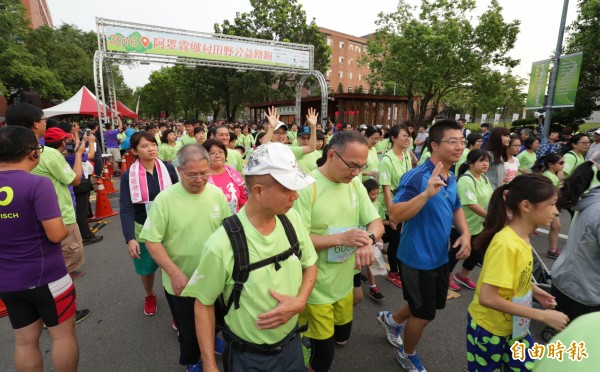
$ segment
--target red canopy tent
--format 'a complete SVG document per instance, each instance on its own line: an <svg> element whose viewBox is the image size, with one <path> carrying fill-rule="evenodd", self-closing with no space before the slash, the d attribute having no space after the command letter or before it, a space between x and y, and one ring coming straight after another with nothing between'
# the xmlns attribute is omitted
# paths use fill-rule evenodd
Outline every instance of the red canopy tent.
<svg viewBox="0 0 600 372"><path fill-rule="evenodd" d="M71 115L75 114L84 115L90 115L96 117L98 116L98 111L97 100L94 94L88 90L84 85L76 94L66 101L56 106L43 110L46 117L50 117L62 115Z"/></svg>
<svg viewBox="0 0 600 372"><path fill-rule="evenodd" d="M117 100L117 110L121 116L128 117L135 119L138 119L138 114L133 111L123 104L121 101Z"/></svg>

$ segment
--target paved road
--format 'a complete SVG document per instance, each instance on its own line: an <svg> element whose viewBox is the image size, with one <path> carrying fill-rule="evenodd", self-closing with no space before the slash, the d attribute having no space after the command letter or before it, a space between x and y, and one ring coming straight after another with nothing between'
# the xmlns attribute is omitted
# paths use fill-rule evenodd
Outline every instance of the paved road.
<svg viewBox="0 0 600 372"><path fill-rule="evenodd" d="M160 281L154 286L158 294L158 312L154 317L148 317L143 314L143 289L125 249L118 216L109 219L110 223L100 232L105 236L103 241L85 248L87 263L83 268L86 275L76 281L79 308L91 308L94 314L76 326L80 349L80 371L181 371L178 361L178 345L175 333L171 327L171 319ZM397 371L402 369L395 362L395 349L387 343L383 330L375 320L375 314L381 310L396 309L404 303L400 289L393 286L382 277L378 277L378 284L386 299L380 303L375 303L367 297L367 286L363 286L365 300L356 307L351 340L346 346L337 348L332 371ZM473 296L473 291L461 289L461 297L448 301L447 306L427 328L418 349L426 368L431 372L466 371L466 351L465 338L466 310ZM15 371L12 361L14 341L8 318L1 318L0 323L0 371ZM50 349L51 345L48 332L44 331L41 340L41 347L47 372L51 370ZM535 248L543 254L547 246L547 235L541 234L531 240ZM539 323L532 322L532 334L540 342L539 334L542 327ZM568 230L568 215L562 214L563 234ZM113 207L118 206L118 193L111 196ZM560 249L564 246L566 240L560 239ZM544 258L545 263L551 266L551 260ZM476 267L474 280L480 271Z"/></svg>

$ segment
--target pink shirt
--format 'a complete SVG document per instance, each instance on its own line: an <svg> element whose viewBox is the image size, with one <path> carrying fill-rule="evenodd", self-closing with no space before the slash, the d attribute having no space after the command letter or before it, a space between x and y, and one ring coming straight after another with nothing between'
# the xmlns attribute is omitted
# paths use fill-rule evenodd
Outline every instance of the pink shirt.
<svg viewBox="0 0 600 372"><path fill-rule="evenodd" d="M212 174L211 179L213 184L222 190L226 197L231 210L233 214L237 213L247 201L247 192L245 182L240 185L232 178L227 171L226 171L218 175ZM229 172L236 172L239 180L242 180L241 175L234 169L229 169Z"/></svg>

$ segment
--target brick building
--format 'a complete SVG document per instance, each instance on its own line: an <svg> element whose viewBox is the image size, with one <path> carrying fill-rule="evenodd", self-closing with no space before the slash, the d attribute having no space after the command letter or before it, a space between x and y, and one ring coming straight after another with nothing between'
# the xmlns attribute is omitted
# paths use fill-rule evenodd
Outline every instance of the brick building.
<svg viewBox="0 0 600 372"><path fill-rule="evenodd" d="M340 82L344 93L354 93L362 87L363 92L367 92L369 88L366 78L369 73L368 67L364 66L359 66L358 61L367 51L367 39L363 37L359 37L320 27L319 30L323 35L327 44L332 49L331 61L329 69L324 75L329 84L332 91L337 93Z"/></svg>
<svg viewBox="0 0 600 372"><path fill-rule="evenodd" d="M53 24L51 14L47 4L45 0L21 0L21 2L27 9L29 17L31 21L31 27L35 29L41 26L46 25L53 28Z"/></svg>

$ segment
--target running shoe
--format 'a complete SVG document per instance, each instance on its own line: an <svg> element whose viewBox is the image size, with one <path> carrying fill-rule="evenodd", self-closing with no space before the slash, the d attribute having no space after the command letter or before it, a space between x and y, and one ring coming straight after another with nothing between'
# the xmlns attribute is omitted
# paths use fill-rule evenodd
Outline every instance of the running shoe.
<svg viewBox="0 0 600 372"><path fill-rule="evenodd" d="M459 273L453 274L453 278L455 282L459 283L465 287L472 290L476 289L476 283L469 278L471 277L464 277L459 274Z"/></svg>
<svg viewBox="0 0 600 372"><path fill-rule="evenodd" d="M362 274L361 275L360 277L361 283L365 284L368 283L368 277L366 275Z"/></svg>
<svg viewBox="0 0 600 372"><path fill-rule="evenodd" d="M156 313L157 309L156 294L153 294L149 296L145 296L144 310L144 314L148 316L152 316Z"/></svg>
<svg viewBox="0 0 600 372"><path fill-rule="evenodd" d="M392 272L388 272L386 279L396 286L400 288L402 288L402 282L398 273Z"/></svg>
<svg viewBox="0 0 600 372"><path fill-rule="evenodd" d="M448 283L449 289L456 291L458 291L461 289L460 285L455 282L452 275L450 275L449 280L449 285Z"/></svg>
<svg viewBox="0 0 600 372"><path fill-rule="evenodd" d="M377 319L380 324L386 331L386 335L389 343L395 347L402 347L403 343L401 336L403 329L403 325L392 325L393 320L391 319L392 313L388 311L382 311L377 314Z"/></svg>
<svg viewBox="0 0 600 372"><path fill-rule="evenodd" d="M369 291L369 296L372 300L377 301L381 301L385 299L385 296L382 295L378 288L379 287L371 287Z"/></svg>
<svg viewBox="0 0 600 372"><path fill-rule="evenodd" d="M546 252L546 256L550 258L555 259L559 257L560 253L559 249L557 248L551 248Z"/></svg>
<svg viewBox="0 0 600 372"><path fill-rule="evenodd" d="M215 345L214 350L215 354L220 355L221 355L224 353L225 347L225 341L221 338L217 336L215 336Z"/></svg>
<svg viewBox="0 0 600 372"><path fill-rule="evenodd" d="M82 239L83 245L85 246L99 242L103 240L103 236L101 235L95 235L97 236L93 236L90 238Z"/></svg>
<svg viewBox="0 0 600 372"><path fill-rule="evenodd" d="M538 234L537 230L534 230L531 235L533 236L537 236L535 237L539 236L539 232Z"/></svg>
<svg viewBox="0 0 600 372"><path fill-rule="evenodd" d="M83 309L81 310L77 310L75 315L75 319L74 321L76 324L79 323L87 318L91 315L91 310L87 309Z"/></svg>
<svg viewBox="0 0 600 372"><path fill-rule="evenodd" d="M186 368L186 372L202 372L203 370L202 360L197 363L192 365L187 365Z"/></svg>
<svg viewBox="0 0 600 372"><path fill-rule="evenodd" d="M410 355L405 353L403 346L400 346L397 355L396 359L399 364L405 369L409 372L427 372L423 365L417 353L415 353Z"/></svg>

